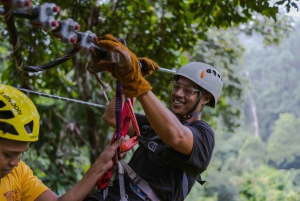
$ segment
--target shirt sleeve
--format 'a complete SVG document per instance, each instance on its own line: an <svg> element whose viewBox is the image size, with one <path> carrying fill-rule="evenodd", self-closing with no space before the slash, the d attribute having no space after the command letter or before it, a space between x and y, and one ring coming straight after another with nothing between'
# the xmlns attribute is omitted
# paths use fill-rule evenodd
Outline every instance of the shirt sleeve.
<svg viewBox="0 0 300 201"><path fill-rule="evenodd" d="M33 201L40 195L47 190L49 190L49 188L42 183L42 181L35 176L34 176L32 171L29 166L27 166L24 162L20 161L19 164L23 167L19 169L21 169L22 173L20 176L21 178L21 190L22 188L21 196L21 200L24 201Z"/></svg>
<svg viewBox="0 0 300 201"><path fill-rule="evenodd" d="M197 124L192 126L188 126L191 131L192 131L194 140L194 143L191 155L187 161L187 163L194 165L200 168L201 172L205 171L207 168L210 162L215 144L215 139L213 130L204 122L199 123L201 124Z"/></svg>

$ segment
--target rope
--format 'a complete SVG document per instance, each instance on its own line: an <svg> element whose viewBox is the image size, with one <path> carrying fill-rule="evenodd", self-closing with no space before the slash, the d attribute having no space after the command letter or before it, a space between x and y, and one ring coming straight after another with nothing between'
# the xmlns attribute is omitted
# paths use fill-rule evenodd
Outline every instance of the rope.
<svg viewBox="0 0 300 201"><path fill-rule="evenodd" d="M16 87L14 88L20 89L18 90L25 92L28 96L31 92L31 94L35 94L44 97L51 98L60 100L73 102L87 105L92 106L103 108L106 108L106 105L104 105L88 102L83 101L75 99L65 98L67 97L62 97L55 95L47 94L40 92L30 90L22 88ZM163 68L159 68L159 71L161 71L169 73L174 73L177 71Z"/></svg>
<svg viewBox="0 0 300 201"><path fill-rule="evenodd" d="M73 102L88 105L102 108L106 108L106 105L104 105L88 102L82 101L80 100L67 98L54 95L42 93L43 92L39 92L26 89L17 87L14 88L20 89L19 90L27 93L28 96L31 92L31 94L35 94L44 97L51 98L61 100ZM177 71L163 68L159 68L159 71L161 71L169 73L174 73Z"/></svg>
<svg viewBox="0 0 300 201"><path fill-rule="evenodd" d="M104 105L88 102L83 101L74 99L67 98L54 95L48 94L43 93L30 90L22 88L16 87L14 88L18 88L17 89L24 92L28 95L30 95L30 93L45 97L50 98L61 100L73 102L87 105L103 108L106 108L106 106Z"/></svg>

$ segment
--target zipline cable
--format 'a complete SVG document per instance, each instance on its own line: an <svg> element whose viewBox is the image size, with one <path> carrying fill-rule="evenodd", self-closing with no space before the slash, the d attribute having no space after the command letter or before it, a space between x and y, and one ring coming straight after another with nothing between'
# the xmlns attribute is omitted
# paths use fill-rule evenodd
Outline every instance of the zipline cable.
<svg viewBox="0 0 300 201"><path fill-rule="evenodd" d="M104 59L106 56L106 51L95 44L98 40L97 36L90 31L82 32L78 32L81 26L71 18L63 21L56 21L53 16L60 12L60 7L59 7L52 3L45 3L37 7L33 8L31 2L27 0L0 0L4 4L3 8L0 8L0 15L3 15L5 20L10 38L10 42L13 47L13 54L16 63L19 70L27 72L41 72L59 65L63 63L76 55L79 51L85 53L90 53L95 52L100 59ZM16 27L14 17L24 18L29 19L33 26L42 28L45 32L51 30L54 36L61 39L62 43L73 43L74 47L64 56L46 64L38 66L24 65L20 48L20 41ZM32 93L38 94L46 97L86 104L87 102L66 98L53 95L45 94L39 92L29 91ZM108 87L100 79L98 75L94 75L97 81L102 88L105 96L105 89ZM175 73L176 71L160 67L158 70L168 73ZM89 105L93 105L97 107L107 107L92 103L88 103ZM21 89L27 92L30 90L25 89Z"/></svg>
<svg viewBox="0 0 300 201"><path fill-rule="evenodd" d="M78 32L80 28L80 25L72 19L68 18L67 20L59 21L54 20L54 16L60 11L60 8L54 4L46 3L39 6L35 8L31 7L31 4L27 4L23 3L23 7L22 8L27 7L27 10L15 10L12 5L14 1L12 0L10 4L4 4L4 8L0 8L0 15L4 15L5 20L8 28L8 32L10 36L10 40L13 47L13 54L15 58L18 68L23 71L28 72L40 72L51 68L59 65L63 63L71 58L80 51L84 53L88 53L92 51L96 51L98 56L103 59L106 55L106 51L98 47L94 44L98 39L95 34L89 31L84 32ZM73 43L74 47L64 56L46 64L38 66L24 65L21 54L18 34L15 25L14 17L25 18L31 20L32 25L40 27L45 31L51 30L55 37L60 38L63 43ZM175 73L175 70L172 70L160 67L159 71L171 73ZM42 12L46 11L46 10L51 12L46 15Z"/></svg>
<svg viewBox="0 0 300 201"><path fill-rule="evenodd" d="M106 106L104 105L88 102L83 101L74 99L67 98L54 95L48 94L43 93L39 92L26 89L17 87L14 87L17 89L24 92L28 95L30 94L34 94L44 97L56 99L60 100L73 102L87 105L103 108L106 108Z"/></svg>

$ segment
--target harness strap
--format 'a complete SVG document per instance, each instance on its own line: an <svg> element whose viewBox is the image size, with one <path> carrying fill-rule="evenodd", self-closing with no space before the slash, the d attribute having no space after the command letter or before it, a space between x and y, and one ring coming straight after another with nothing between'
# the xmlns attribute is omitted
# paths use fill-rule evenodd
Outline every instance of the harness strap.
<svg viewBox="0 0 300 201"><path fill-rule="evenodd" d="M155 193L148 184L145 180L136 173L133 170L123 159L120 159L119 162L124 168L129 177L132 181L134 185L136 185L145 193L147 198L151 201L161 201L161 200Z"/></svg>
<svg viewBox="0 0 300 201"><path fill-rule="evenodd" d="M133 98L130 99L126 98L126 102L127 107L124 107L123 110L127 112L126 115L127 115L125 120L122 120L123 124L124 124L122 130L125 126L125 131L126 131L125 135L121 134L123 135L121 136L125 136L127 132L129 127L130 121L131 120L132 125L137 135L131 138L125 142L120 146L120 152L126 152L132 149L138 142L136 138L140 135L140 131L137 122L136 117L135 117L132 104L133 104ZM124 115L125 114L122 114L122 119Z"/></svg>
<svg viewBox="0 0 300 201"><path fill-rule="evenodd" d="M124 136L125 137L128 130L128 128L130 124L130 115L127 107L122 108L122 91L121 84L118 80L117 83L116 96L115 111L116 129L112 138L111 139L111 144L112 144L118 139L122 136ZM113 168L105 173L101 176L99 178L96 185L98 190L105 190L109 185L113 172ZM117 165L119 149L118 148L115 155L113 160L114 162L114 166Z"/></svg>
<svg viewBox="0 0 300 201"><path fill-rule="evenodd" d="M145 201L146 200L146 196L144 192L136 185L133 185L131 181L129 184L132 191L137 195L143 200Z"/></svg>
<svg viewBox="0 0 300 201"><path fill-rule="evenodd" d="M106 196L107 198L108 192L108 187L107 187L102 191L103 193L103 200L105 200Z"/></svg>
<svg viewBox="0 0 300 201"><path fill-rule="evenodd" d="M132 97L130 102L128 98L126 98L126 104L129 111L129 116L130 114L132 124L135 131L138 136L140 135L140 131L138 125L133 109L133 101Z"/></svg>
<svg viewBox="0 0 300 201"><path fill-rule="evenodd" d="M137 139L145 148L158 155L161 159L167 163L171 164L180 169L187 173L186 174L194 179L202 185L206 182L202 180L200 175L198 171L191 165L187 163L183 163L181 159L177 156L175 150L170 147L166 145L162 145L156 142L151 139L140 136L138 136Z"/></svg>
<svg viewBox="0 0 300 201"><path fill-rule="evenodd" d="M122 108L122 91L121 84L118 80L117 82L117 86L115 98L115 112L116 128L116 135L114 139L112 139L114 142L115 138L117 141L120 137L121 138L120 130L121 128L121 122L122 114L121 116Z"/></svg>
<svg viewBox="0 0 300 201"><path fill-rule="evenodd" d="M120 193L120 199L121 197L120 201L126 201L128 200L128 196L125 191L124 179L124 175L125 171L124 168L120 162L120 159L118 162L118 171L119 179L119 183L120 189L119 187Z"/></svg>

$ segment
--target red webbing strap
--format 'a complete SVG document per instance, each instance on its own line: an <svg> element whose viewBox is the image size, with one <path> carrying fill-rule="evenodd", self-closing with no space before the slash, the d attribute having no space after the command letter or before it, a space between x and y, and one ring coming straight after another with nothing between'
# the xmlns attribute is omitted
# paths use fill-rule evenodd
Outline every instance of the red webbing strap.
<svg viewBox="0 0 300 201"><path fill-rule="evenodd" d="M135 131L138 136L140 135L140 132L137 122L133 109L133 100L131 100L129 101L127 97L126 102L126 104L128 108L131 119L132 124Z"/></svg>
<svg viewBox="0 0 300 201"><path fill-rule="evenodd" d="M130 108L128 107L123 107L122 111L121 120L121 127L120 132L121 136L125 137L128 131L130 123L131 118L130 111L129 112ZM114 169L111 169L100 177L99 178L96 185L98 190L103 190L107 188L110 182L112 176L113 170ZM114 133L114 134L111 139L111 144L115 142L116 136L118 131L116 130ZM120 152L124 152L124 148L120 148ZM114 161L114 167L116 164L116 155ZM131 104L133 102L133 98L131 98L130 100ZM131 107L132 111L134 111L133 110ZM132 146L133 147L135 144ZM132 105L130 106L132 107Z"/></svg>
<svg viewBox="0 0 300 201"><path fill-rule="evenodd" d="M140 136L140 132L135 116L132 105L133 101L128 99L126 99L126 104L129 111L129 115L130 115L131 122L135 131L137 135L131 138L125 142L120 146L120 152L126 152L130 150L138 143L137 136Z"/></svg>
<svg viewBox="0 0 300 201"><path fill-rule="evenodd" d="M128 107L123 107L122 111L121 126L120 132L121 136L123 136L125 138L129 128L130 124L131 117L130 112ZM111 140L111 144L114 143L114 142L116 138L117 133L116 130ZM131 103L133 100L133 98L131 98Z"/></svg>

